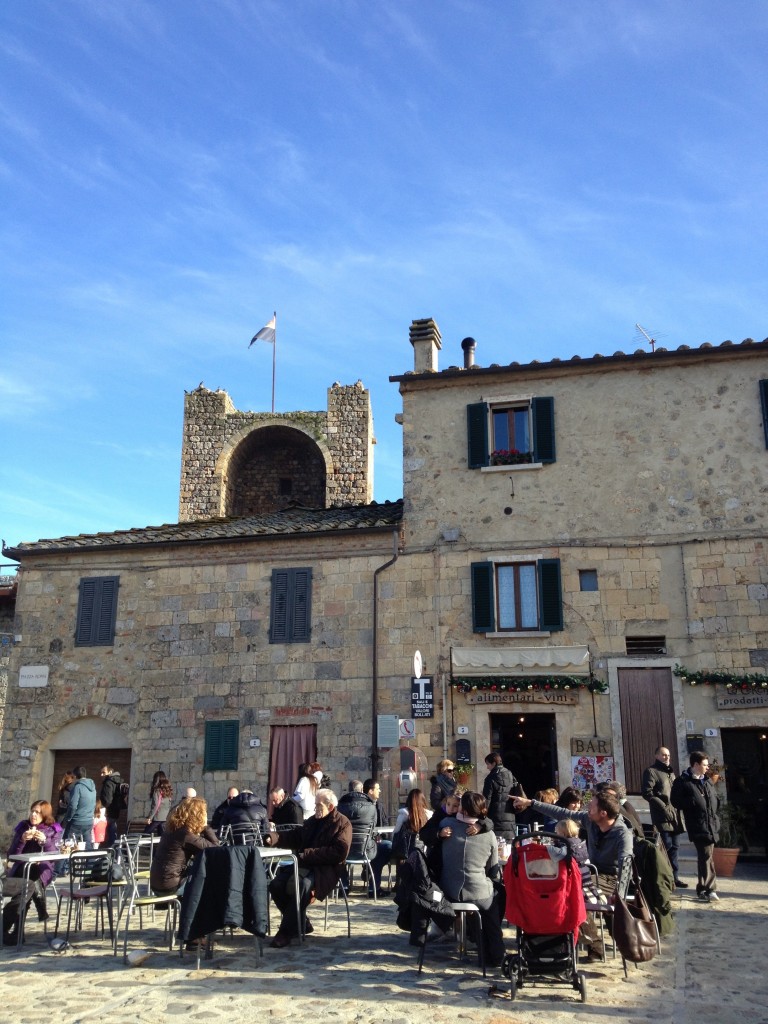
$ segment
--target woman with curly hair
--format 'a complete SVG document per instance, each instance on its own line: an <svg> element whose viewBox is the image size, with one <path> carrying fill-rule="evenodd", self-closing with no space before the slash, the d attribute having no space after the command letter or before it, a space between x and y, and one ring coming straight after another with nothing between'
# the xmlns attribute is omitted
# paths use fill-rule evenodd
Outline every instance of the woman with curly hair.
<svg viewBox="0 0 768 1024"><path fill-rule="evenodd" d="M150 873L150 885L153 892L159 896L177 892L184 881L188 863L195 853L208 847L220 845L216 835L207 824L207 807L205 799L194 797L181 801L168 815L164 831L153 857Z"/></svg>
<svg viewBox="0 0 768 1024"><path fill-rule="evenodd" d="M163 830L171 808L173 793L173 787L163 770L154 773L149 792L149 815L144 833L162 835Z"/></svg>

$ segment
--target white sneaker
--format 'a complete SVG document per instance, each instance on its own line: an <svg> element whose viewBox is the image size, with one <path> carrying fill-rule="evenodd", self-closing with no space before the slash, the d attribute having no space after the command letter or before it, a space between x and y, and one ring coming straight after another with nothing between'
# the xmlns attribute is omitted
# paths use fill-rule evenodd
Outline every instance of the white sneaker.
<svg viewBox="0 0 768 1024"><path fill-rule="evenodd" d="M710 901L714 901L719 902L720 898L716 891L709 891L707 895Z"/></svg>

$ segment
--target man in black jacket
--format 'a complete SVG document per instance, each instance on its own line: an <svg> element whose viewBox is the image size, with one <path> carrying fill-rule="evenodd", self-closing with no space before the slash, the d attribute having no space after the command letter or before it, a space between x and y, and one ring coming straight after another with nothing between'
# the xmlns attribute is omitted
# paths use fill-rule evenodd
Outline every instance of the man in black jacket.
<svg viewBox="0 0 768 1024"><path fill-rule="evenodd" d="M267 809L263 802L249 790L243 790L229 801L229 805L224 812L221 822L222 827L229 826L239 826L256 825L263 834L268 828L268 818Z"/></svg>
<svg viewBox="0 0 768 1024"><path fill-rule="evenodd" d="M641 786L642 796L648 803L652 823L659 833L665 848L673 871L675 884L679 888L687 888L688 884L679 878L679 853L678 836L683 830L680 812L671 804L671 789L676 777L670 765L671 754L668 748L661 746L655 751L655 763L644 771Z"/></svg>
<svg viewBox="0 0 768 1024"><path fill-rule="evenodd" d="M105 809L106 817L108 822L105 840L107 848L111 848L116 840L117 836L117 822L122 809L121 800L121 791L122 779L119 773L113 769L108 763L101 768L101 775L102 781L99 799Z"/></svg>
<svg viewBox="0 0 768 1024"><path fill-rule="evenodd" d="M304 821L303 809L299 803L287 794L283 788L278 786L273 788L270 793L270 797L272 804L272 811L271 822L278 828L288 826L301 826Z"/></svg>
<svg viewBox="0 0 768 1024"><path fill-rule="evenodd" d="M671 804L683 812L689 839L696 847L698 880L696 890L698 896L703 902L718 901L717 882L713 858L713 847L719 837L718 798L706 775L709 764L707 755L701 751L693 751L690 755L690 766L671 786Z"/></svg>

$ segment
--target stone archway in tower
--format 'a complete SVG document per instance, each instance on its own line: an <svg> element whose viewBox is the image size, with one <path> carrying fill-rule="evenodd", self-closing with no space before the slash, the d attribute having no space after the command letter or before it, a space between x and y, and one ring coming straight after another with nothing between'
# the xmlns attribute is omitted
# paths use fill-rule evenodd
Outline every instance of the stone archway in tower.
<svg viewBox="0 0 768 1024"><path fill-rule="evenodd" d="M303 431L281 425L272 425L255 429L244 437L235 447L228 461L224 494L224 515L236 517L277 511L294 504L312 508L324 508L326 504L326 459L318 444Z"/></svg>

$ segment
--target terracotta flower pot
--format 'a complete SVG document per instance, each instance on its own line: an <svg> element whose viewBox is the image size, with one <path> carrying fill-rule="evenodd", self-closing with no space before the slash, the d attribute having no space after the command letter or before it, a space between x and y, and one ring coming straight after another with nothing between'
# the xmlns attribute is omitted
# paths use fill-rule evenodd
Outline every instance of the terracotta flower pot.
<svg viewBox="0 0 768 1024"><path fill-rule="evenodd" d="M731 848L715 847L713 851L713 858L716 874L720 877L732 877L735 869L738 857L740 852L739 848Z"/></svg>

